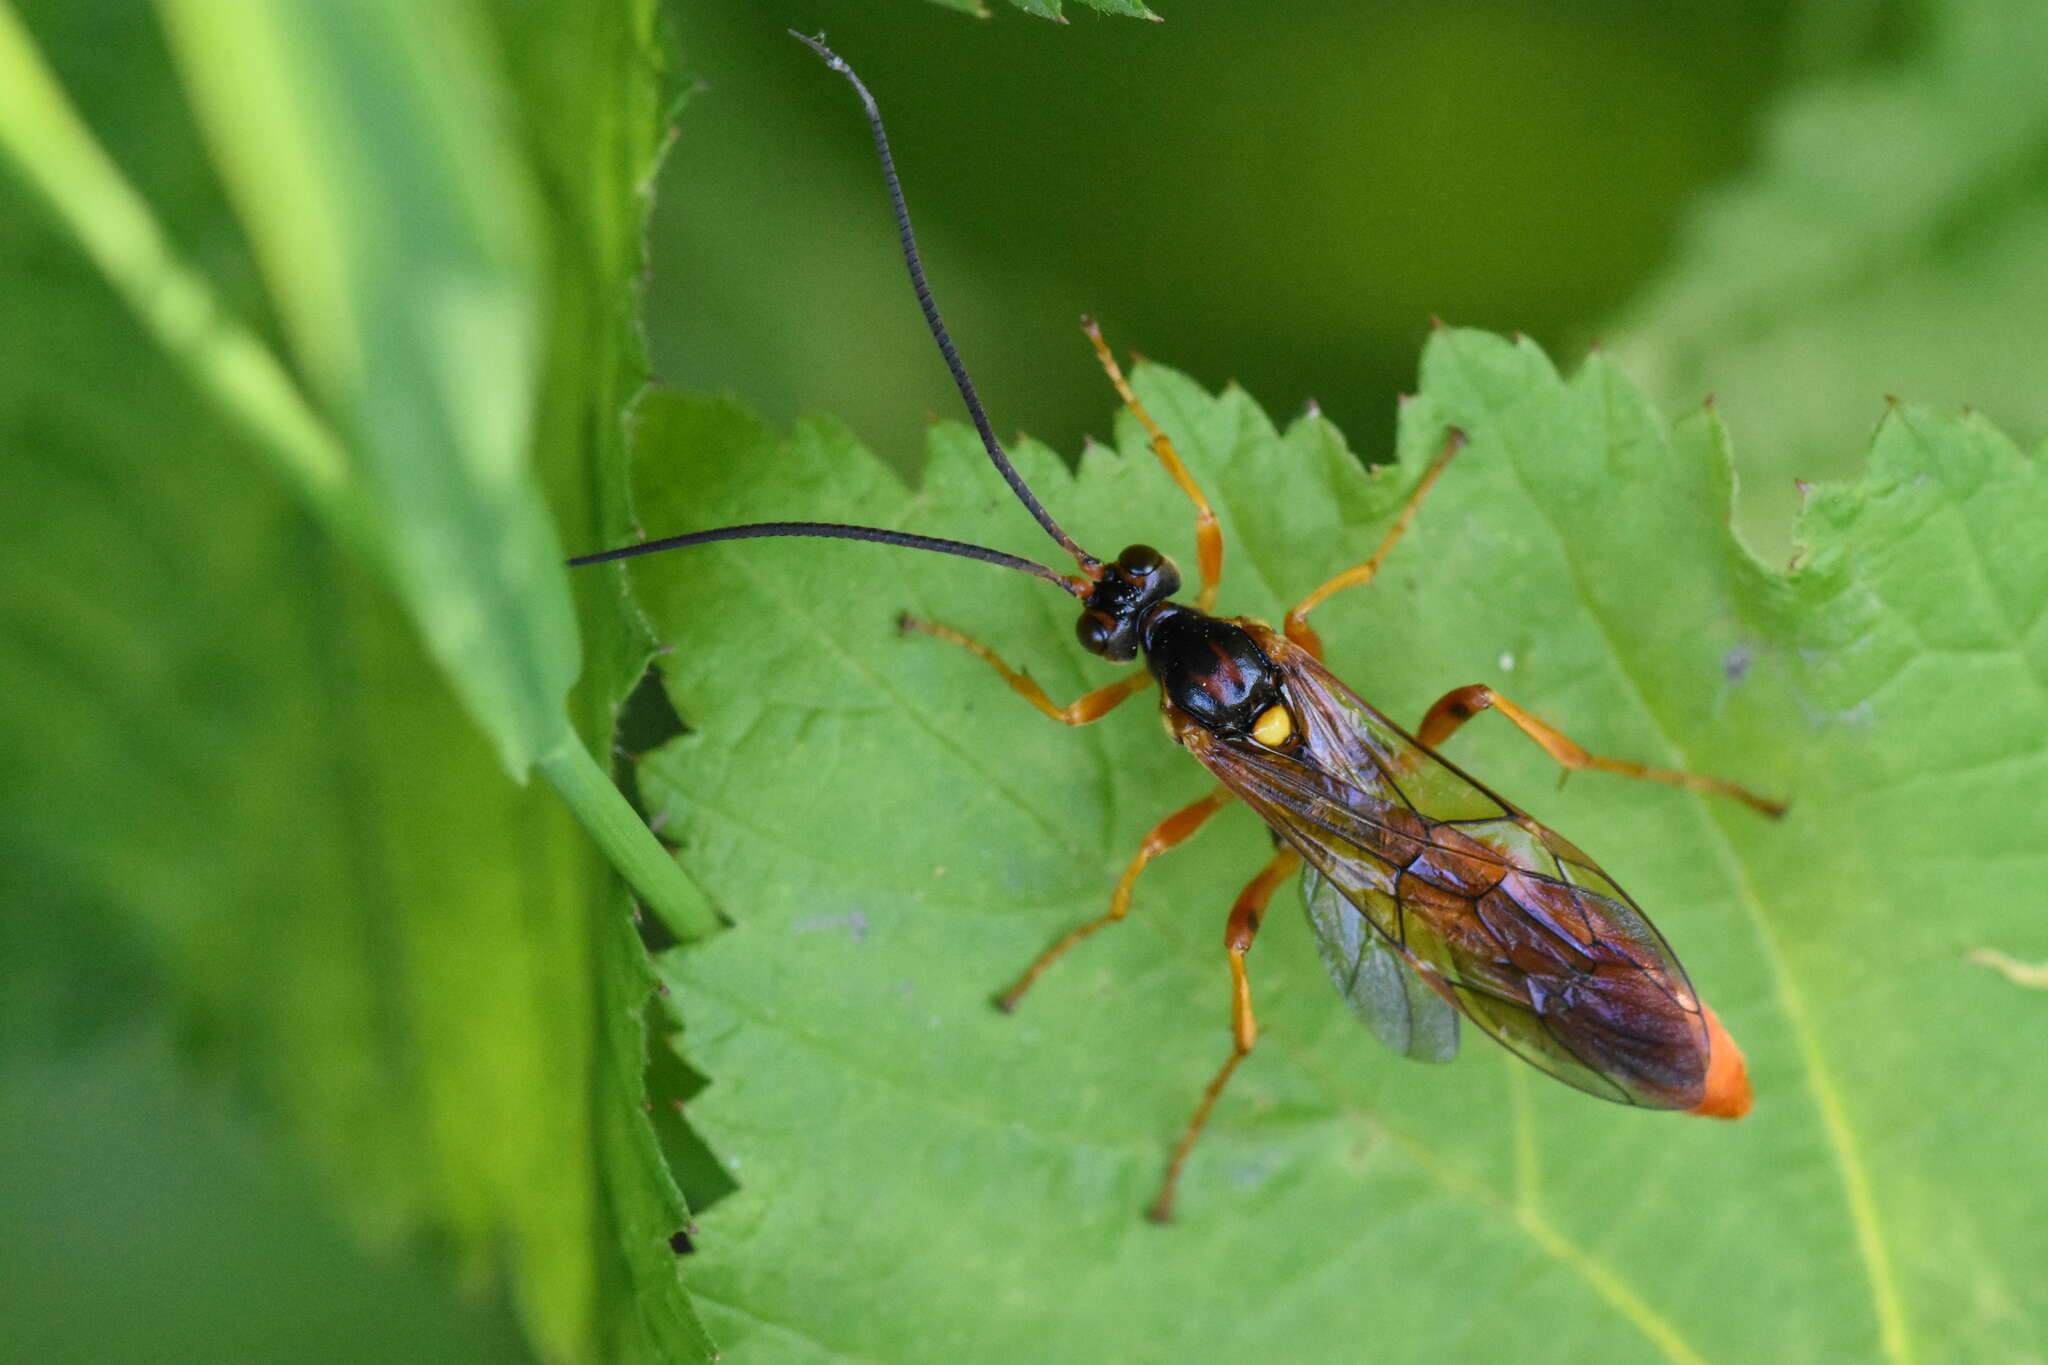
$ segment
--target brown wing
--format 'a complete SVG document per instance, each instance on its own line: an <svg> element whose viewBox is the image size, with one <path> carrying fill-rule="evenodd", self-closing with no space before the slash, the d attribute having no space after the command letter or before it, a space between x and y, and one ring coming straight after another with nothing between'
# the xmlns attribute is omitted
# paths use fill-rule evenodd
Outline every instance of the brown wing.
<svg viewBox="0 0 2048 1365"><path fill-rule="evenodd" d="M1709 1103L1710 1042L1723 1042L1666 942L1634 903L1584 853L1425 748L1349 690L1312 657L1260 623L1241 619L1284 675L1283 692L1298 724L1298 740L1284 753L1247 739L1222 739L1169 709L1169 722L1184 745L1298 851L1432 988L1511 1051L1568 1084L1613 1101L1656 1108L1693 1109Z"/></svg>

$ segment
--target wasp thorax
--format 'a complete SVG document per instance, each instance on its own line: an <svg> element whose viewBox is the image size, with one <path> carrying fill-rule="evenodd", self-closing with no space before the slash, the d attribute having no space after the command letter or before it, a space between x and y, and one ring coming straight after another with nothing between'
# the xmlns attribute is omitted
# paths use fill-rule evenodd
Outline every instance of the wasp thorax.
<svg viewBox="0 0 2048 1365"><path fill-rule="evenodd" d="M1177 592L1182 584L1179 573L1172 561L1151 546L1135 545L1126 548L1105 570L1086 599L1075 632L1084 649L1114 662L1127 662L1137 656L1141 640L1140 622L1145 613Z"/></svg>
<svg viewBox="0 0 2048 1365"><path fill-rule="evenodd" d="M1167 605L1148 616L1145 645L1148 668L1159 682L1168 702L1204 728L1221 736L1249 736L1272 748L1284 748L1294 737L1295 721L1282 696L1280 671L1243 626L1183 607Z"/></svg>

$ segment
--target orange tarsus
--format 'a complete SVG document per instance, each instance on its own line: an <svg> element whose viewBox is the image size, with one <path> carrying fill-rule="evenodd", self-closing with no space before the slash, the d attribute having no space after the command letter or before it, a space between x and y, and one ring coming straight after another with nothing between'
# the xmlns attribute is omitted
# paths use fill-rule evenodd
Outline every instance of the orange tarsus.
<svg viewBox="0 0 2048 1365"><path fill-rule="evenodd" d="M1739 1120L1751 1111L1754 1096L1747 1075L1746 1061L1739 1047L1723 1027L1714 1011L1702 1004L1709 1035L1709 1062L1703 1098L1699 1104L1685 1112L1704 1117Z"/></svg>

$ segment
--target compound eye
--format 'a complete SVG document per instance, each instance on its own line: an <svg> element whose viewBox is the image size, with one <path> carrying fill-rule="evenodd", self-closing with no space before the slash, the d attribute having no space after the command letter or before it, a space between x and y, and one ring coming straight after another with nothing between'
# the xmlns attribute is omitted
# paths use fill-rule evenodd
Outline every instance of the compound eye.
<svg viewBox="0 0 2048 1365"><path fill-rule="evenodd" d="M1096 612L1085 612L1076 622L1076 635L1083 648L1096 655L1102 655L1107 652L1115 632L1115 624Z"/></svg>
<svg viewBox="0 0 2048 1365"><path fill-rule="evenodd" d="M1118 560L1119 568L1135 576L1148 577L1157 572L1165 563L1165 557L1154 548L1144 545L1132 545L1121 553Z"/></svg>

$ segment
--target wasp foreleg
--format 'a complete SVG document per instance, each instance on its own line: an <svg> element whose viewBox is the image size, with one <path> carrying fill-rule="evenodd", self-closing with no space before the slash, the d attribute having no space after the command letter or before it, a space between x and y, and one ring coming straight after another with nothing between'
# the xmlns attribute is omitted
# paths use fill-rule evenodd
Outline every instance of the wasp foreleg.
<svg viewBox="0 0 2048 1365"><path fill-rule="evenodd" d="M1072 727L1087 724L1103 716L1125 700L1148 687L1152 680L1148 671L1140 669L1120 680L1090 692L1065 706L1058 705L1027 675L1008 666L989 647L953 628L924 620L906 613L898 617L899 629L926 634L968 650L992 666L1015 691L1048 717Z"/></svg>

